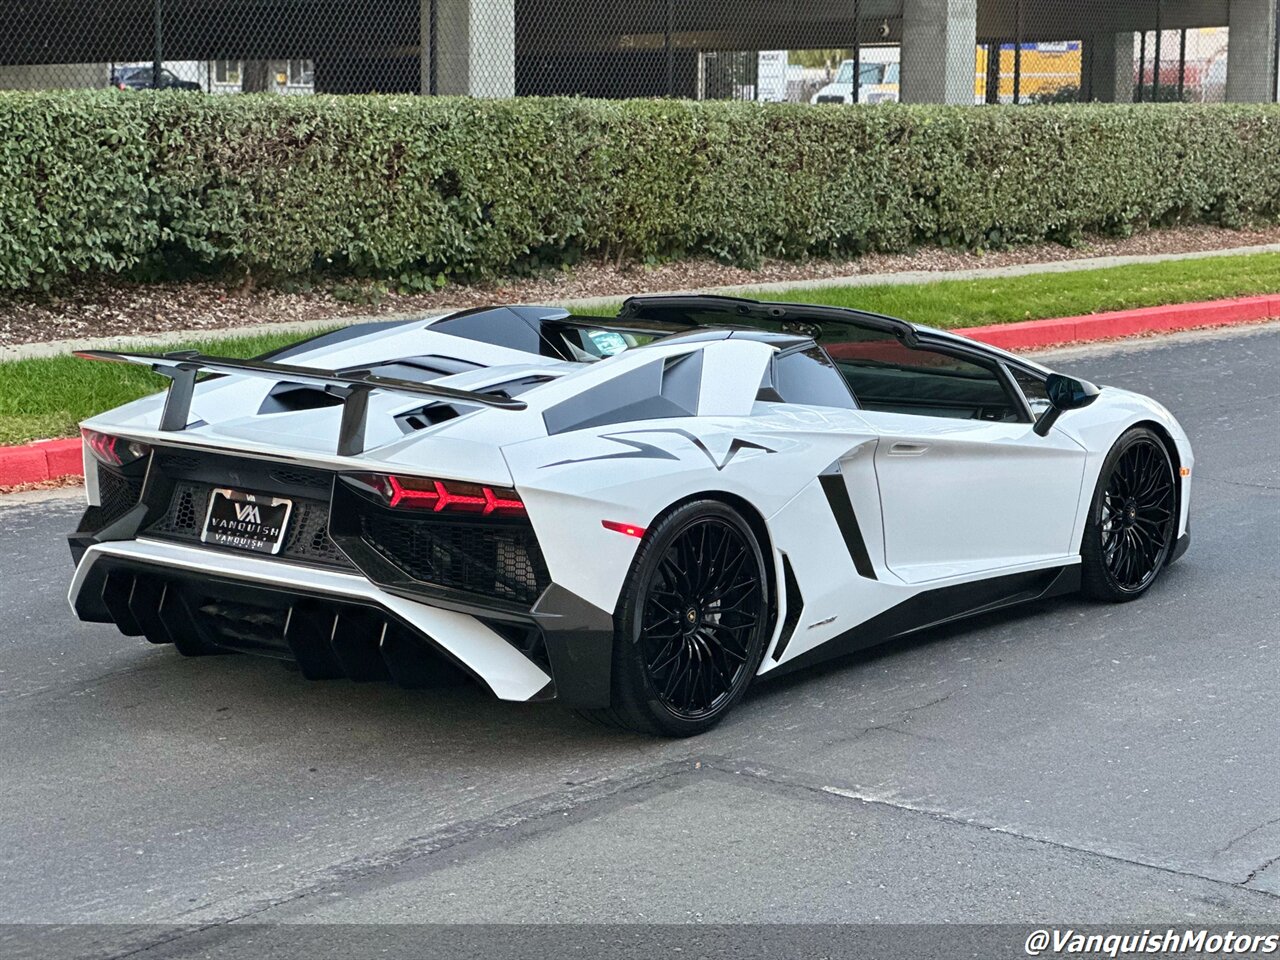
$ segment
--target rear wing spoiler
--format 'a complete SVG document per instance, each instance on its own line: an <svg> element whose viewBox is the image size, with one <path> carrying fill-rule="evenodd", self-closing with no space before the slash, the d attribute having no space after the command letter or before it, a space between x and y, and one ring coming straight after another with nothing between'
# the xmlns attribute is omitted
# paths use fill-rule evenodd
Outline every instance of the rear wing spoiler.
<svg viewBox="0 0 1280 960"><path fill-rule="evenodd" d="M187 425L197 376L202 373L246 376L317 387L343 401L343 410L336 451L339 456L356 456L363 452L369 395L376 389L473 405L515 411L527 409L525 402L502 396L480 393L380 376L368 370L338 372L251 359L246 360L207 356L195 351L182 351L163 354L127 353L84 349L73 354L80 358L145 366L171 380L160 421L161 431L182 431Z"/></svg>

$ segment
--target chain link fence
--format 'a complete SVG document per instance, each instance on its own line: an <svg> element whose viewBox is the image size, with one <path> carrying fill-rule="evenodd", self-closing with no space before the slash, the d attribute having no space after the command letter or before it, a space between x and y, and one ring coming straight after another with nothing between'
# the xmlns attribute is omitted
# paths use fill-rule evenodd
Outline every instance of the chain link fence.
<svg viewBox="0 0 1280 960"><path fill-rule="evenodd" d="M1276 101L1276 0L831 0L4 0L0 5L0 89L115 88L122 92L157 87L209 94L419 93L488 96L560 95L785 101L816 104L908 102L970 103Z"/></svg>

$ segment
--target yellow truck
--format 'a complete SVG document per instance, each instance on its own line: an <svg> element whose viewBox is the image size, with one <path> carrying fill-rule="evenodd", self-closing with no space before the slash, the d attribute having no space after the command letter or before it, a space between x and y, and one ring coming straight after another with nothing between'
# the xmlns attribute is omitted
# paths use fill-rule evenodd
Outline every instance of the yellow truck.
<svg viewBox="0 0 1280 960"><path fill-rule="evenodd" d="M1049 43L1026 43L1022 44L1019 92L1022 101L1054 93L1066 87L1079 87L1082 66L1082 49L1079 40ZM1010 102L1014 99L1016 43L1001 44L999 55L999 85L998 94L1000 102ZM976 52L975 79L975 101L981 103L987 101L988 67L988 48L980 45Z"/></svg>

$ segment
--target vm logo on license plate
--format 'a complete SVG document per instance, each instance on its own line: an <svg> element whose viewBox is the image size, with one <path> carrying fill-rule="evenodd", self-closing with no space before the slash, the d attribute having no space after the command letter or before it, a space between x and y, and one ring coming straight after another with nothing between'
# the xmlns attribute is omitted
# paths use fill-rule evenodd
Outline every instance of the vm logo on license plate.
<svg viewBox="0 0 1280 960"><path fill-rule="evenodd" d="M238 521L261 525L262 521L260 508L255 504L247 504L235 504L235 510Z"/></svg>

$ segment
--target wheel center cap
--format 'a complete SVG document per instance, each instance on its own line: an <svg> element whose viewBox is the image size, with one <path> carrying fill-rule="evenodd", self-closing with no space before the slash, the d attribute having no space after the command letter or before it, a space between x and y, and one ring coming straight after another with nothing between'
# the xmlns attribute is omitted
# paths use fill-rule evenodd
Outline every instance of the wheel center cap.
<svg viewBox="0 0 1280 960"><path fill-rule="evenodd" d="M686 633L691 633L698 627L700 620L700 613L696 606L690 605L685 611L682 617L682 625Z"/></svg>
<svg viewBox="0 0 1280 960"><path fill-rule="evenodd" d="M1131 502L1125 507L1124 516L1129 523L1133 523L1136 519L1137 515L1136 505Z"/></svg>

